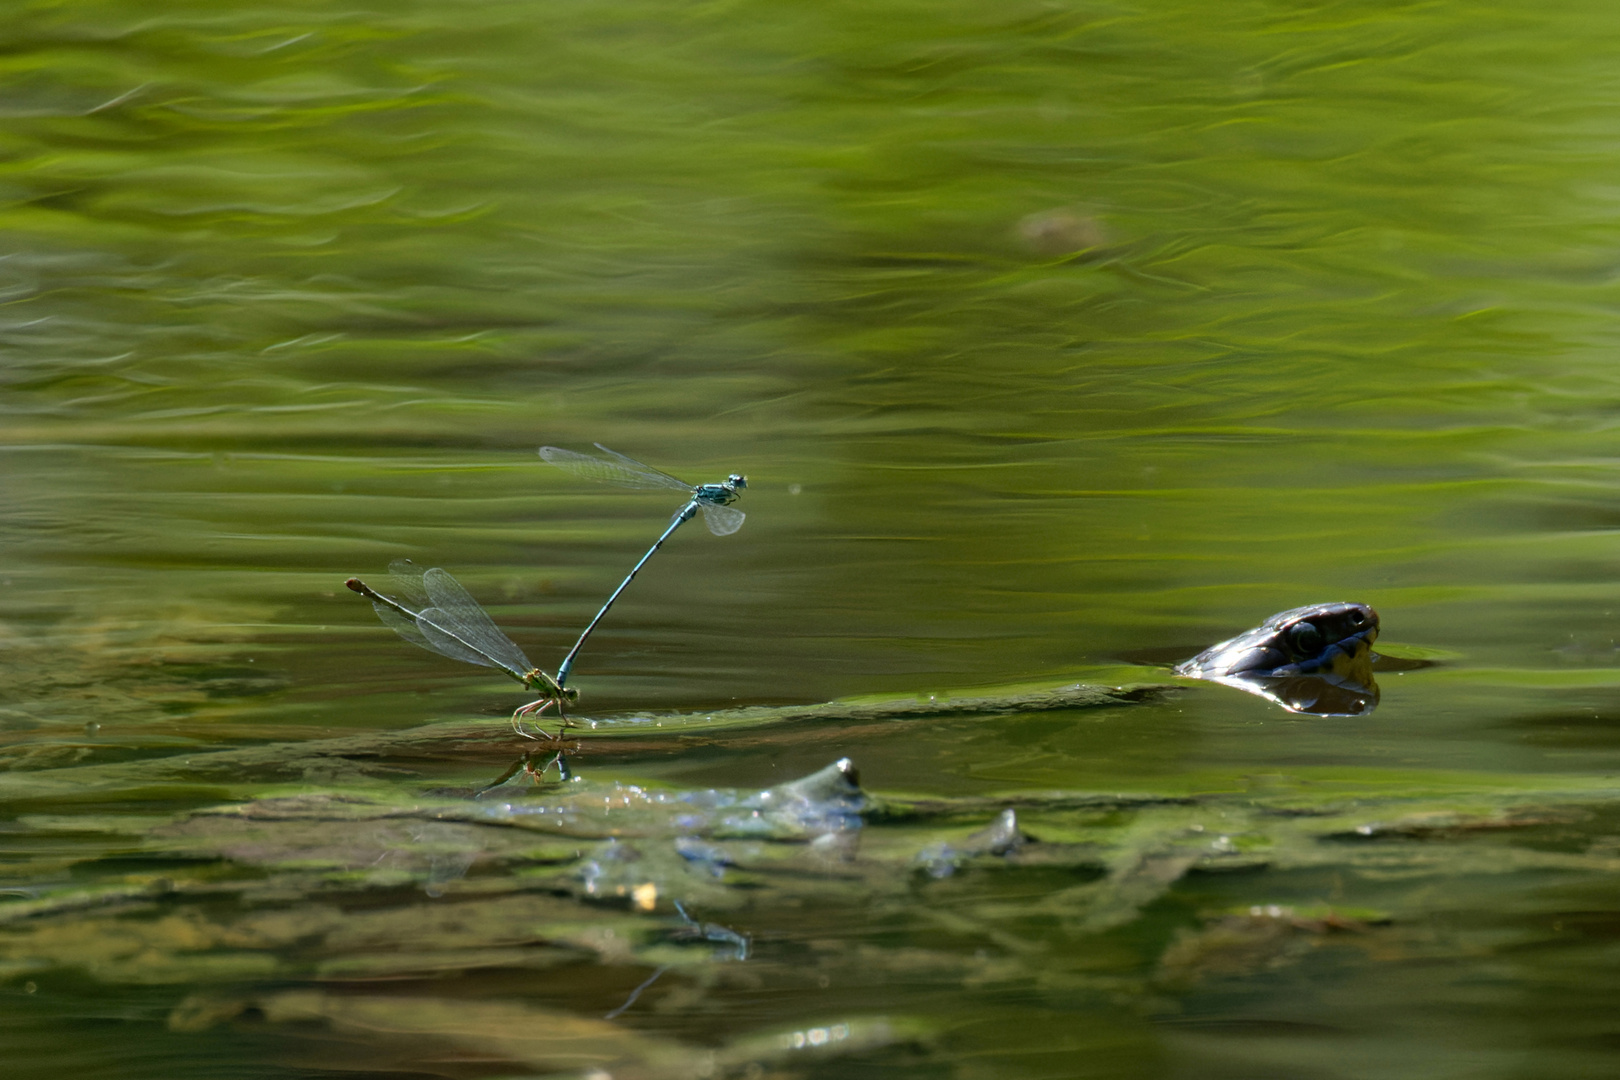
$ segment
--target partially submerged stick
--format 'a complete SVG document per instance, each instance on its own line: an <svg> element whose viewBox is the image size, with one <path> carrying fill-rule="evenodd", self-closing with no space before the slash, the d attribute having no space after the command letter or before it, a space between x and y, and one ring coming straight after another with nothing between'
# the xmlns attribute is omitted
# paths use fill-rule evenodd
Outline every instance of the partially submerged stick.
<svg viewBox="0 0 1620 1080"><path fill-rule="evenodd" d="M326 739L276 743L129 762L82 765L58 769L0 772L0 804L14 807L36 803L42 806L182 797L224 801L273 783L314 781L322 784L401 779L399 763L416 760L438 763L458 757L507 760L510 750L509 738L494 731L487 721L444 721L396 731L369 732ZM1028 692L956 698L914 698L776 707L759 707L654 716L644 714L587 721L594 735L581 749L616 754L659 747L674 749L705 737L717 743L794 735L823 738L822 724L903 722L940 717L970 718L1062 709L1123 706L1152 700L1174 687L1151 685L1118 688L1073 684ZM773 737L770 728L786 729Z"/></svg>

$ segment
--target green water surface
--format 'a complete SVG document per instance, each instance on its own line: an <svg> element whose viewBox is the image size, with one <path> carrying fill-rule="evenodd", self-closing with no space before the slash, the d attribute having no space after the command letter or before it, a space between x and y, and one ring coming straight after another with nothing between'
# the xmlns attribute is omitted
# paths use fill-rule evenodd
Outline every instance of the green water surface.
<svg viewBox="0 0 1620 1080"><path fill-rule="evenodd" d="M698 483L745 471L747 525L730 538L683 527L625 595L574 669L584 715L607 719L881 694L970 694L1005 684L1168 682L1164 666L1289 606L1344 599L1374 604L1390 651L1438 665L1384 678L1378 712L1360 719L1302 718L1216 685L1105 709L645 738L577 764L584 783L762 790L849 756L878 797L968 801L927 825L869 823L866 856L801 866L712 911L754 935L748 960L604 946L635 914L539 883L530 921L589 960L551 965L468 914L465 941L419 964L335 969L308 881L261 893L15 917L0 956L0 1057L12 1077L683 1076L1534 1078L1614 1076L1620 1047L1620 365L1620 9L1602 3L935 3L402 0L366 8L320 0L13 0L0 9L0 773L0 912L9 905L249 871L241 848L175 846L183 815L264 797L328 797L350 774L95 786L70 771L484 719L502 744L366 776L366 800L444 799L500 772L521 690L503 677L410 648L342 585L401 556L452 570L539 665L550 669L679 501L584 484L541 462L536 447L608 445ZM378 941L427 940L460 887L528 879L424 869L381 884L330 852L344 913L393 921ZM1023 796L1034 840L1113 854L973 863L944 879L906 869L909 849L968 834ZM1196 800L1075 814L1030 795L1048 791ZM844 1054L797 1058L753 1049L842 1024ZM580 1057L520 1042L540 1031L586 1048ZM1334 815L1305 846L1279 824ZM603 1018L662 964L669 972L614 1019ZM1254 850L1228 874L1193 859ZM294 931L243 930L272 907ZM453 842L407 831L399 851Z"/></svg>

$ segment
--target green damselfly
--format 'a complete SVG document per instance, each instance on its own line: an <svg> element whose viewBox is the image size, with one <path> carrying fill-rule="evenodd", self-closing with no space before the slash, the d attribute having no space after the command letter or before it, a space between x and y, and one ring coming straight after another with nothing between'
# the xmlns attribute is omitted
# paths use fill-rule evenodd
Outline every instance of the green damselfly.
<svg viewBox="0 0 1620 1080"><path fill-rule="evenodd" d="M528 738L520 723L523 717L536 716L555 705L559 720L559 736L568 723L563 703L577 701L578 691L563 687L561 678L554 678L534 665L450 573L438 567L424 571L409 560L401 559L390 564L390 589L396 596L383 595L357 578L348 579L345 586L371 600L381 621L405 639L423 648L460 661L500 669L541 697L514 710L512 721L515 732Z"/></svg>

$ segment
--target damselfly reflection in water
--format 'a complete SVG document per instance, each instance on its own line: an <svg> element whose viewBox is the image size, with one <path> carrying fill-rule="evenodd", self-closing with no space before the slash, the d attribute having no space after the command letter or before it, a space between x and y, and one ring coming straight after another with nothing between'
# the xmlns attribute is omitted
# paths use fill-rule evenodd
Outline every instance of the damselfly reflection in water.
<svg viewBox="0 0 1620 1080"><path fill-rule="evenodd" d="M539 454L545 461L585 478L636 489L681 491L686 499L667 528L635 565L593 618L559 667L556 682L560 688L565 685L577 654L596 626L643 566L677 528L701 510L710 531L719 537L738 532L746 515L730 505L738 499L748 484L744 475L732 474L723 482L692 485L598 443L596 447L603 456L593 456L551 446L539 448Z"/></svg>
<svg viewBox="0 0 1620 1080"><path fill-rule="evenodd" d="M412 644L463 662L501 669L541 697L516 709L511 720L518 734L531 738L521 727L520 720L555 706L559 717L559 736L568 723L563 704L577 699L579 691L562 687L561 678L554 679L534 665L514 642L501 631L473 597L448 572L438 567L423 571L410 561L401 559L390 564L390 586L400 599L383 595L356 578L347 579L346 587L370 599L381 621Z"/></svg>

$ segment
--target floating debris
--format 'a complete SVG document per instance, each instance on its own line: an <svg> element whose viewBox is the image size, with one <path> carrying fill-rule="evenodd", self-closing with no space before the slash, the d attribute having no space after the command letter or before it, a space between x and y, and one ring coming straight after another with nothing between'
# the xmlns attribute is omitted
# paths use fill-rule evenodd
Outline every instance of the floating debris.
<svg viewBox="0 0 1620 1080"><path fill-rule="evenodd" d="M1022 848L1029 840L1019 831L1016 813L1011 807L1002 811L991 824L967 837L957 844L942 843L931 845L917 854L916 861L932 877L939 879L951 876L965 859L986 855L1005 856Z"/></svg>

